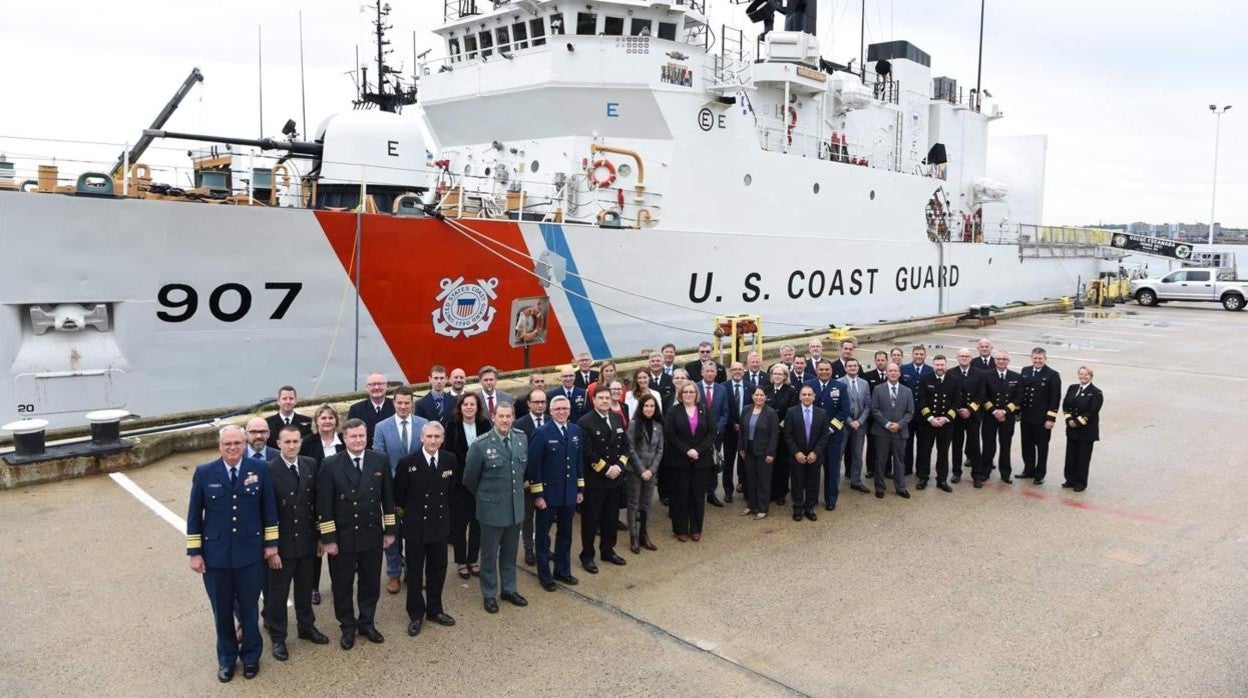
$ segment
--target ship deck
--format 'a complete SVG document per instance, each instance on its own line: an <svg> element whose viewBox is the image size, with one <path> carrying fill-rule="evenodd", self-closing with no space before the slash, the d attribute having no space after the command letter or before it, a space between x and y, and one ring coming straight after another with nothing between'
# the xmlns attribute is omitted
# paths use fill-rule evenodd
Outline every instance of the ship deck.
<svg viewBox="0 0 1248 698"><path fill-rule="evenodd" d="M1006 320L986 333L1022 367L1032 346L1047 346L1051 363L1069 383L1080 363L1092 366L1107 398L1087 492L1060 489L1064 436L1055 435L1045 485L993 481L977 492L966 478L950 495L931 488L907 500L842 491L839 509L814 523L794 523L782 507L762 523L708 507L705 539L696 545L658 536L659 551L626 556L630 564L591 575L576 569L581 585L545 593L530 573L520 579L531 606L487 616L476 585L449 574L444 604L459 623L453 628L426 625L419 638L406 637L402 595L382 594L377 620L385 645L362 643L350 652L291 639L291 660L282 664L265 655L258 679L217 685L209 604L201 583L187 567L177 518L185 515L191 470L214 453L181 454L124 476L98 477L0 492L5 563L0 570L0 612L8 629L0 640L0 694L185 695L223 692L373 694L434 690L444 694L883 695L1233 695L1248 691L1248 665L1241 660L1248 636L1248 522L1243 513L1248 448L1242 436L1248 374L1234 370L1248 317L1210 304L1172 304ZM948 330L896 343L928 343L930 355L975 342L979 331ZM318 626L336 640L327 572ZM127 480L175 514L170 521L120 485Z"/></svg>

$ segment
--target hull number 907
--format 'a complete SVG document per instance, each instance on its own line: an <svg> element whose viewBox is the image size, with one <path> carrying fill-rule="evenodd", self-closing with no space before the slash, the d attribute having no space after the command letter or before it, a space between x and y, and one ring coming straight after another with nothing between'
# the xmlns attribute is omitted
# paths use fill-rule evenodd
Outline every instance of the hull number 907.
<svg viewBox="0 0 1248 698"><path fill-rule="evenodd" d="M207 304L209 313L219 321L230 323L239 321L248 315L253 305L252 291L241 283L229 282L216 287L207 294ZM171 283L163 286L158 290L157 301L162 309L157 311L157 317L164 322L178 323L187 321L194 317L199 308L201 294L192 285L181 283ZM283 292L269 316L270 320L281 320L285 315L304 285L299 282L266 282L263 289Z"/></svg>

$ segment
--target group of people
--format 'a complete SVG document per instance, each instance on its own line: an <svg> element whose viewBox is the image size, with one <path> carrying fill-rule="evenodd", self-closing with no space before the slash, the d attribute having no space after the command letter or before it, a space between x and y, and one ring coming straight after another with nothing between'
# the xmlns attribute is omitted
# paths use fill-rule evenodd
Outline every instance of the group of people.
<svg viewBox="0 0 1248 698"><path fill-rule="evenodd" d="M626 380L611 361L597 365L587 353L560 371L558 385L548 387L541 372L529 376L528 391L519 398L499 389L494 367L480 368L472 390L462 369L431 368L428 393L417 399L409 385L389 390L384 374L366 377L367 398L350 406L345 421L326 403L309 417L296 412L297 394L291 385L278 389L276 414L220 429L220 458L196 468L187 523L189 566L202 574L215 616L219 681L231 681L240 658L245 678L256 676L263 648L260 623L269 631L274 658L288 659L286 602L292 587L298 637L322 645L331 641L314 625L323 559L327 559L341 649L351 650L358 636L377 644L385 640L373 623L384 571L389 594L406 589L407 633L416 637L425 623L455 625L441 602L450 546L459 578L478 577L485 611L499 614L499 602L528 606L517 585L517 560L534 567L545 591L579 583L571 562L574 520L580 512L580 568L597 575L600 564L627 565L615 546L624 531L632 554L655 549L654 499L666 505L673 538L680 543L702 540L706 506L723 507L743 497L742 515L764 520L775 506L790 506L793 521L816 521L821 495L824 511L835 511L843 476L852 490L884 498L889 478L897 495L909 499L907 475L921 491L935 480L935 487L949 494L967 473L977 489L996 471L1004 484L1019 476L1043 485L1052 431L1060 420L1066 429L1065 483L1076 492L1084 491L1103 398L1086 365L1062 397L1061 379L1038 346L1021 372L1010 370L1010 356L984 338L975 347L928 360L925 346L876 352L867 371L855 356L856 343L845 339L835 360L824 358L822 341L811 339L803 356L791 344L780 347L778 361L765 369L759 352L723 367L706 341L695 359L680 367L674 345L665 345ZM1015 475L1010 457L1016 425L1021 436L1023 470Z"/></svg>

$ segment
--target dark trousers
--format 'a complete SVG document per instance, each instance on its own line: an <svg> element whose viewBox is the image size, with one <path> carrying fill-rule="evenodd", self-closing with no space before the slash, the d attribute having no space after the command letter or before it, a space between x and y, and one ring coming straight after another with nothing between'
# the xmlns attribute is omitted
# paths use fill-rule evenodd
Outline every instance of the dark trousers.
<svg viewBox="0 0 1248 698"><path fill-rule="evenodd" d="M341 552L328 558L335 615L343 632L354 632L358 629L373 626L376 607L380 593L380 581L383 553L381 547L373 549L354 552ZM352 599L353 586L357 586L358 617Z"/></svg>
<svg viewBox="0 0 1248 698"><path fill-rule="evenodd" d="M825 446L825 455L822 462L824 481L824 501L827 506L835 507L839 497L839 485L841 477L841 467L842 455L845 445L848 427L831 434Z"/></svg>
<svg viewBox="0 0 1248 698"><path fill-rule="evenodd" d="M722 483L725 497L730 497L735 492L736 482L744 482L743 472L745 467L738 457L739 432L734 429L733 425L729 425L725 431L723 439L723 458Z"/></svg>
<svg viewBox="0 0 1248 698"><path fill-rule="evenodd" d="M526 493L524 496L524 517L521 527L521 539L524 551L526 555L532 554L534 550L534 542L536 510L533 503L533 495Z"/></svg>
<svg viewBox="0 0 1248 698"><path fill-rule="evenodd" d="M702 532L706 499L705 494L708 483L713 481L714 475L710 468L689 468L661 468L669 473L671 484L670 495L672 524L674 534L683 535Z"/></svg>
<svg viewBox="0 0 1248 698"><path fill-rule="evenodd" d="M275 642L285 641L288 635L288 615L286 600L290 594L292 583L294 590L294 603L298 633L306 632L315 626L315 616L311 602L311 596L315 566L320 566L320 559L314 555L294 558L282 558L282 569L278 570L267 569L266 617L269 623L270 636Z"/></svg>
<svg viewBox="0 0 1248 698"><path fill-rule="evenodd" d="M202 576L212 609L217 638L216 647L219 666L232 666L241 658L243 665L257 665L264 648L259 626L259 594L265 583L265 562L259 561L239 568L207 568ZM243 634L241 646L237 641L235 631L235 615L236 607Z"/></svg>
<svg viewBox="0 0 1248 698"><path fill-rule="evenodd" d="M951 450L951 467L953 474L960 477L962 475L964 458L973 467L981 459L979 441L981 427L978 413L972 413L971 417L964 419L958 418L950 425L952 429Z"/></svg>
<svg viewBox="0 0 1248 698"><path fill-rule="evenodd" d="M752 512L759 513L769 513L771 501L771 484L773 464L767 463L765 455L757 455L747 452L744 458L740 459L744 467L743 481L747 505Z"/></svg>
<svg viewBox="0 0 1248 698"><path fill-rule="evenodd" d="M907 491L904 470L904 452L906 439L899 434L890 436L876 435L876 456L874 476L874 487L876 492L885 492L885 479L891 476L894 482L895 492Z"/></svg>
<svg viewBox="0 0 1248 698"><path fill-rule="evenodd" d="M798 463L795 454L790 457L790 473L792 505L794 514L807 510L813 510L818 501L820 478L824 460L821 456L815 463Z"/></svg>
<svg viewBox="0 0 1248 698"><path fill-rule="evenodd" d="M929 480L931 473L931 457L933 446L936 450L936 481L943 483L947 481L949 472L949 456L955 421L951 422L939 428L926 423L921 426L918 438L918 454L916 462L917 476L920 480Z"/></svg>
<svg viewBox="0 0 1248 698"><path fill-rule="evenodd" d="M1064 473L1066 482L1078 487L1086 487L1088 482L1089 467L1095 441L1071 440L1068 435L1066 444Z"/></svg>
<svg viewBox="0 0 1248 698"><path fill-rule="evenodd" d="M314 564L312 586L313 591L319 591L324 563L324 557L318 557Z"/></svg>
<svg viewBox="0 0 1248 698"><path fill-rule="evenodd" d="M874 479L877 446L877 436L870 432L870 420L861 427L867 429L866 440L864 465L866 478Z"/></svg>
<svg viewBox="0 0 1248 698"><path fill-rule="evenodd" d="M981 435L983 448L982 455L978 472L973 472L973 478L977 480L986 480L990 474L993 466L993 460L999 448L1000 453L998 465L1001 477L1009 477L1012 472L1010 459L1011 455L1011 445L1015 427L1015 422L1008 414L1004 422L1000 422L990 413L983 417Z"/></svg>
<svg viewBox="0 0 1248 698"><path fill-rule="evenodd" d="M600 539L599 550L603 559L613 556L618 530L619 507L622 500L622 486L597 489L586 489L581 507L581 537L582 549L580 555L580 560L589 561L594 559L594 544L596 534ZM622 482L623 473L617 481Z"/></svg>
<svg viewBox="0 0 1248 698"><path fill-rule="evenodd" d="M475 495L463 485L455 485L450 493L451 542L454 549L455 564L460 565L468 565L477 563L479 558L480 538L480 530L475 511L476 504Z"/></svg>
<svg viewBox="0 0 1248 698"><path fill-rule="evenodd" d="M537 510L536 519L536 555L539 580L544 584L553 582L551 571L551 547L550 528L553 522L556 526L556 534L554 550L554 575L571 576L570 554L572 539L572 530L575 513L575 506L548 506L544 509Z"/></svg>
<svg viewBox="0 0 1248 698"><path fill-rule="evenodd" d="M415 621L427 615L437 615L443 612L442 596L447 570L447 540L442 540L430 543L422 543L408 538L405 542L405 556L407 572L406 609L410 621Z"/></svg>
<svg viewBox="0 0 1248 698"><path fill-rule="evenodd" d="M1022 454L1024 468L1023 472L1025 477L1043 478L1047 473L1047 461L1052 430L1045 428L1044 423L1036 423L1022 422L1020 426Z"/></svg>

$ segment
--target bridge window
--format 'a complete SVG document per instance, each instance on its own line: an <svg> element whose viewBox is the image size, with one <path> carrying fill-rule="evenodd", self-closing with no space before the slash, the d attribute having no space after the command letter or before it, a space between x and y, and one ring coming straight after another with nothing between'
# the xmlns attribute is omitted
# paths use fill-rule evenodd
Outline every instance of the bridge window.
<svg viewBox="0 0 1248 698"><path fill-rule="evenodd" d="M500 27L495 30L496 34L497 44L500 54L501 54L515 48L510 46L510 39L508 27Z"/></svg>
<svg viewBox="0 0 1248 698"><path fill-rule="evenodd" d="M483 31L478 34L481 51L480 52L483 58L489 57L492 53L493 41L491 34L487 29L487 31Z"/></svg>
<svg viewBox="0 0 1248 698"><path fill-rule="evenodd" d="M579 35L595 35L597 32L597 14L588 12L578 12L577 19L576 33Z"/></svg>
<svg viewBox="0 0 1248 698"><path fill-rule="evenodd" d="M460 62L462 58L459 39L455 38L450 38L448 41L448 52L450 57L453 62Z"/></svg>
<svg viewBox="0 0 1248 698"><path fill-rule="evenodd" d="M471 61L475 60L477 57L477 42L475 36L468 35L463 38L464 44L465 56L466 60Z"/></svg>
<svg viewBox="0 0 1248 698"><path fill-rule="evenodd" d="M604 22L604 35L617 36L623 35L624 29L624 19L621 17L606 16Z"/></svg>
<svg viewBox="0 0 1248 698"><path fill-rule="evenodd" d="M530 20L529 25L531 32L533 46L540 46L546 44L545 35L545 30L543 20L539 18Z"/></svg>
<svg viewBox="0 0 1248 698"><path fill-rule="evenodd" d="M565 34L564 22L562 14L558 13L550 15L550 35L561 35Z"/></svg>
<svg viewBox="0 0 1248 698"><path fill-rule="evenodd" d="M512 33L514 37L514 44L516 49L522 49L527 48L527 33L526 26L522 21L512 26Z"/></svg>
<svg viewBox="0 0 1248 698"><path fill-rule="evenodd" d="M677 25L674 23L659 22L658 38L674 41L676 40L677 29Z"/></svg>
<svg viewBox="0 0 1248 698"><path fill-rule="evenodd" d="M633 18L631 21L630 34L634 36L650 36L652 31L652 20L648 19L643 19Z"/></svg>

